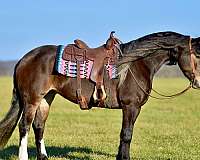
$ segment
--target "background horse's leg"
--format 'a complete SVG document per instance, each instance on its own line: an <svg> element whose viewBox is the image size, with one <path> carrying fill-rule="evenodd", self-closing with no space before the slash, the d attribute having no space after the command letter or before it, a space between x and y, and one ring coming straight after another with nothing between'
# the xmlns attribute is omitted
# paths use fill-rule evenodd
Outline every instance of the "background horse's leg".
<svg viewBox="0 0 200 160"><path fill-rule="evenodd" d="M27 144L28 134L31 125L35 116L36 112L37 109L41 101L41 98L38 98L33 101L35 102L29 103L27 99L31 97L26 96L22 96L27 98L23 99L23 104L24 108L23 112L19 125L20 138L19 151L19 159L22 160L28 160Z"/></svg>
<svg viewBox="0 0 200 160"><path fill-rule="evenodd" d="M130 106L132 105L125 105L127 106L123 106L123 118L122 127L120 135L120 143L118 151L117 160L129 160L130 158L130 152L129 154L131 140L132 140L133 127L136 120L140 112L141 107Z"/></svg>
<svg viewBox="0 0 200 160"><path fill-rule="evenodd" d="M35 142L37 149L37 160L43 160L48 159L47 157L47 153L45 148L43 136L45 125L45 123L48 117L49 111L50 106L55 96L55 93L52 91L50 91L42 100L38 109L37 110L35 118L32 126L33 126L34 131L35 135Z"/></svg>

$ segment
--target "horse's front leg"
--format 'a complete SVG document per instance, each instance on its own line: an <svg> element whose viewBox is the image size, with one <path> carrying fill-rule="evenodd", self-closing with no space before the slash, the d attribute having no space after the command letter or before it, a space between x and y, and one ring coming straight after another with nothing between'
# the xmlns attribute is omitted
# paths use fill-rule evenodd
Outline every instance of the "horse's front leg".
<svg viewBox="0 0 200 160"><path fill-rule="evenodd" d="M122 111L123 109L123 118L122 127L120 135L120 143L118 151L117 160L129 160L130 158L130 152L129 154L131 139L132 141L132 136L134 124L140 112L140 107L136 107L133 105L124 105Z"/></svg>

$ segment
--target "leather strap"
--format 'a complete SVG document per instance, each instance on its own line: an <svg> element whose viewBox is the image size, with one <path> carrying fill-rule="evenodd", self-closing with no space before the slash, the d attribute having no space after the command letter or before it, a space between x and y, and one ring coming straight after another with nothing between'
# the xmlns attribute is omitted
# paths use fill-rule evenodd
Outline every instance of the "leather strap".
<svg viewBox="0 0 200 160"><path fill-rule="evenodd" d="M80 72L80 63L81 62L77 61L77 99L80 106L80 108L84 110L89 109L87 105L86 99L85 98L82 94L81 78L80 75L81 75Z"/></svg>
<svg viewBox="0 0 200 160"><path fill-rule="evenodd" d="M77 61L77 92L78 100L80 100L81 92L82 87L81 84L80 71L80 63L81 62Z"/></svg>
<svg viewBox="0 0 200 160"><path fill-rule="evenodd" d="M195 77L195 72L196 68L195 61L194 62L195 57L196 57L194 52L192 48L192 39L190 36L189 43L189 47L191 62L192 74L193 78L192 76L193 80Z"/></svg>

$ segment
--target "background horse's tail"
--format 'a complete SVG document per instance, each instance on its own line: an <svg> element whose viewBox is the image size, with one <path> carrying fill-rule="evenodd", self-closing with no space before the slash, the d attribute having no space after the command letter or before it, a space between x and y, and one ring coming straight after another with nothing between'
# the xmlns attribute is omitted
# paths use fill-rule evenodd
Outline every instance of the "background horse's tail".
<svg viewBox="0 0 200 160"><path fill-rule="evenodd" d="M18 89L16 87L15 78L15 74L14 76L14 85L12 98L11 105L10 109L5 117L0 122L0 149L1 149L6 145L14 130L18 122L20 117L21 117L22 111L22 107L19 106L19 96Z"/></svg>

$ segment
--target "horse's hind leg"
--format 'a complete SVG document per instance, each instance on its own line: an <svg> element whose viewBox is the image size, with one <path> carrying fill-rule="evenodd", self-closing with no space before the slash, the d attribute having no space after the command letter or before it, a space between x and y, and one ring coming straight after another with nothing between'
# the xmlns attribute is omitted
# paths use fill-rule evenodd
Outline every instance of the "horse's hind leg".
<svg viewBox="0 0 200 160"><path fill-rule="evenodd" d="M32 126L33 126L34 131L35 135L35 141L37 149L37 160L43 160L48 159L47 157L47 153L45 148L43 136L45 125L46 119L47 121L50 106L55 96L55 92L51 91L42 99L42 100L38 109L37 110L35 118Z"/></svg>
<svg viewBox="0 0 200 160"><path fill-rule="evenodd" d="M28 160L27 144L28 134L31 125L35 116L36 111L40 103L41 99L39 97L35 99L31 102L28 101L28 97L26 96L24 96L23 102L22 104L24 107L23 113L19 124L20 142L19 147L19 159L22 160Z"/></svg>

